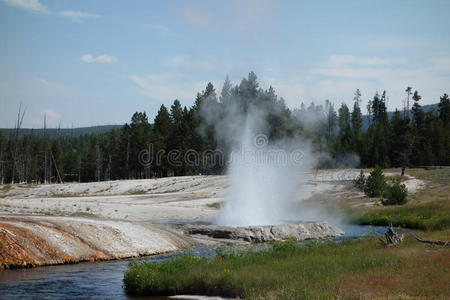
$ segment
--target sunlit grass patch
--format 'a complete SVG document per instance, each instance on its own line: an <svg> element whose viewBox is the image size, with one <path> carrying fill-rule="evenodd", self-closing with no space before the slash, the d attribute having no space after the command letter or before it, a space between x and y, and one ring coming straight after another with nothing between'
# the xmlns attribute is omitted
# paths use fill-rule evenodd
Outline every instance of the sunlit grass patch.
<svg viewBox="0 0 450 300"><path fill-rule="evenodd" d="M210 203L206 205L207 207L215 209L220 209L222 206L222 202L213 202L215 203Z"/></svg>
<svg viewBox="0 0 450 300"><path fill-rule="evenodd" d="M418 178L426 181L427 186L413 194L409 195L409 202L403 206L381 207L371 207L355 212L351 212L352 217L357 223L367 225L389 225L389 223L407 228L427 230L438 230L450 228L450 169L435 169L431 170L419 169L410 169L409 173Z"/></svg>
<svg viewBox="0 0 450 300"><path fill-rule="evenodd" d="M8 184L1 186L0 189L1 192L5 192L5 193L10 191L12 189L12 185Z"/></svg>
<svg viewBox="0 0 450 300"><path fill-rule="evenodd" d="M407 174L409 174L419 179L428 181L432 183L443 184L441 185L446 185L450 184L450 167L445 167L447 168L440 168L429 170L421 168L413 169L407 169L406 175Z"/></svg>
<svg viewBox="0 0 450 300"><path fill-rule="evenodd" d="M447 205L431 204L425 204L425 205L406 207L398 207L386 209L380 209L368 212L358 218L357 222L364 225L380 225L385 226L391 223L395 226L399 226L407 228L426 230L438 230L450 228L450 209Z"/></svg>
<svg viewBox="0 0 450 300"><path fill-rule="evenodd" d="M182 256L160 263L151 262L131 264L124 277L126 292L132 295L160 295L189 294L218 295L235 297L239 296L248 299L320 299L389 297L444 297L450 293L450 274L447 270L450 266L450 248L429 246L416 241L409 235L400 247L382 248L377 239L367 239L337 243L328 242L299 246L291 241L275 243L271 250L263 252L219 255L211 260L189 256ZM425 238L449 238L449 231L426 233Z"/></svg>
<svg viewBox="0 0 450 300"><path fill-rule="evenodd" d="M313 298L317 297L329 298L335 295L342 277L370 269L389 268L399 264L400 260L394 256L385 256L383 251L373 239L340 243L319 243L302 246L297 245L292 242L276 243L272 250L261 252L236 255L220 255L211 260L186 256L181 256L172 260L161 263L140 263L131 265L125 275L124 280L126 291L133 295L168 295L184 293L193 294L204 294L263 299L264 297L288 298L292 295L297 295L304 298Z"/></svg>
<svg viewBox="0 0 450 300"><path fill-rule="evenodd" d="M55 198L63 198L78 197L87 196L80 193L55 193L50 195L52 196L50 197Z"/></svg>

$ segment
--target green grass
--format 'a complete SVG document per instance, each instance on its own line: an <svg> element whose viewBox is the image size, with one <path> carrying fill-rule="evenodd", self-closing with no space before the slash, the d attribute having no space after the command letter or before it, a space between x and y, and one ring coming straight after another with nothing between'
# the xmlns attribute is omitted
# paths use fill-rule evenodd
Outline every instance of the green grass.
<svg viewBox="0 0 450 300"><path fill-rule="evenodd" d="M80 193L55 193L50 195L52 196L50 197L55 198L62 198L79 197L86 196L88 195L84 195Z"/></svg>
<svg viewBox="0 0 450 300"><path fill-rule="evenodd" d="M160 295L193 294L214 295L255 299L327 299L346 298L364 298L364 295L392 296L407 293L412 296L431 296L448 295L450 288L447 283L450 279L450 273L445 271L446 266L450 266L450 249L440 249L431 253L423 251L425 246L409 239L398 248L381 248L376 239L351 241L340 243L318 243L305 246L299 246L292 242L276 243L272 250L238 255L220 255L211 260L189 256L182 256L160 263L145 262L131 264L124 277L125 290L131 295ZM370 278L377 278L381 276L394 278L388 286L382 286L374 290ZM426 276L437 267L432 279ZM418 255L410 255L415 251Z"/></svg>
<svg viewBox="0 0 450 300"><path fill-rule="evenodd" d="M350 212L351 219L358 224L367 225L389 225L389 223L406 228L426 230L440 230L450 228L450 169L436 169L432 170L418 169L409 169L406 173L425 181L426 187L408 196L408 203L400 206L378 207L371 207Z"/></svg>
<svg viewBox="0 0 450 300"><path fill-rule="evenodd" d="M207 207L215 209L220 209L222 206L222 202L213 202L215 203L210 203L206 205Z"/></svg>
<svg viewBox="0 0 450 300"><path fill-rule="evenodd" d="M420 168L421 169L407 169L405 173L407 175L411 175L419 179L421 179L432 183L444 185L449 185L450 183L450 167L446 167L448 168L436 169L428 170Z"/></svg>
<svg viewBox="0 0 450 300"><path fill-rule="evenodd" d="M1 193L2 192L8 192L12 189L12 185L8 184L4 185L0 188Z"/></svg>
<svg viewBox="0 0 450 300"><path fill-rule="evenodd" d="M138 189L136 190L132 190L127 193L129 195L140 195L147 194L147 191L146 190Z"/></svg>
<svg viewBox="0 0 450 300"><path fill-rule="evenodd" d="M98 216L92 213L86 212L78 211L76 212L70 213L69 216L74 217L90 217L95 218L93 217L98 217Z"/></svg>
<svg viewBox="0 0 450 300"><path fill-rule="evenodd" d="M431 204L430 205L410 206L376 210L376 211L367 212L361 216L357 218L357 223L364 225L388 225L391 223L395 226L400 226L404 228L427 230L438 230L450 228L450 210L447 205Z"/></svg>

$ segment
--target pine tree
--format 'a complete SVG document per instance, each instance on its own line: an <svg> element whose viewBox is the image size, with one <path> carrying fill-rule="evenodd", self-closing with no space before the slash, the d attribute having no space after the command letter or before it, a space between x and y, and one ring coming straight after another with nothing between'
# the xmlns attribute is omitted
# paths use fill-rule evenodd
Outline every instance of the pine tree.
<svg viewBox="0 0 450 300"><path fill-rule="evenodd" d="M222 88L219 100L221 101L219 102L225 105L226 105L232 101L231 98L232 98L231 91L232 87L231 82L228 76L229 75L227 75Z"/></svg>
<svg viewBox="0 0 450 300"><path fill-rule="evenodd" d="M387 112L385 103L386 97L386 92L384 91L380 99L378 92L375 95L372 102L372 115L373 122L370 127L368 132L368 136L370 140L371 150L368 154L370 161L369 165L378 165L384 169L390 165L388 149L388 138L389 132Z"/></svg>
<svg viewBox="0 0 450 300"><path fill-rule="evenodd" d="M172 132L173 128L170 115L167 108L162 104L154 120L153 132L154 136L152 159L153 163L155 166L158 177L164 177L168 176L169 167L167 158L167 154L169 150L168 145L169 138Z"/></svg>
<svg viewBox="0 0 450 300"><path fill-rule="evenodd" d="M172 125L172 130L170 135L169 135L167 143L169 163L170 164L175 176L180 176L184 175L183 158L186 148L184 144L184 139L185 131L183 119L184 118L183 109L179 100L176 99L171 106L170 111L170 118ZM174 153L175 152L180 153L177 155L170 155L170 152Z"/></svg>
<svg viewBox="0 0 450 300"><path fill-rule="evenodd" d="M393 166L402 168L402 172L401 174L403 177L406 167L409 167L412 148L413 139L412 128L410 124L409 120L405 115L401 115L397 109L393 116L391 121L391 125L392 129L390 138L391 144L390 146L391 160L393 162Z"/></svg>
<svg viewBox="0 0 450 300"><path fill-rule="evenodd" d="M439 163L442 165L450 165L450 100L448 95L444 94L440 99L439 106L439 118L443 126L436 124L436 130L440 132L441 138L439 144L439 146L442 150L439 156Z"/></svg>
<svg viewBox="0 0 450 300"><path fill-rule="evenodd" d="M412 121L414 130L413 131L413 137L412 160L412 165L423 165L425 162L424 155L426 150L430 148L429 139L427 136L424 120L425 122L425 114L419 102L421 98L417 90L414 93L412 98L414 102L412 109Z"/></svg>
<svg viewBox="0 0 450 300"><path fill-rule="evenodd" d="M353 109L351 116L352 142L354 151L359 154L360 158L364 156L364 153L362 141L362 134L363 121L360 107L361 95L359 88L355 93Z"/></svg>
<svg viewBox="0 0 450 300"><path fill-rule="evenodd" d="M350 151L352 142L351 137L350 113L346 104L342 102L342 104L338 111L338 117L339 131L340 141L342 149L342 151Z"/></svg>
<svg viewBox="0 0 450 300"><path fill-rule="evenodd" d="M92 136L90 139L88 144L82 155L81 160L81 172L80 170L81 181L86 182L96 181L97 161L97 140L95 136Z"/></svg>
<svg viewBox="0 0 450 300"><path fill-rule="evenodd" d="M251 105L255 105L258 97L259 85L256 74L253 71L249 73L247 78L243 78L238 88L238 92L240 104L240 108L242 113L246 114L248 110Z"/></svg>
<svg viewBox="0 0 450 300"><path fill-rule="evenodd" d="M336 132L337 120L338 118L336 112L332 103L328 100L326 100L326 104L325 106L327 110L327 116L326 125L327 129L326 134L327 139L329 140L334 136Z"/></svg>
<svg viewBox="0 0 450 300"><path fill-rule="evenodd" d="M439 118L442 120L444 127L448 128L448 127L450 124L450 100L448 95L446 94L444 94L440 99L440 101L438 105L439 109Z"/></svg>

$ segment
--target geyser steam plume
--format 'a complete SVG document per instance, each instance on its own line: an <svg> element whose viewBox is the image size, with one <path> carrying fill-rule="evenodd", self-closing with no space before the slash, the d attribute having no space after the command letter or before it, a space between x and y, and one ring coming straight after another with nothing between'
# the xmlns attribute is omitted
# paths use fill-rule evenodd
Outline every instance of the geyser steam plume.
<svg viewBox="0 0 450 300"><path fill-rule="evenodd" d="M225 197L225 202L216 221L218 224L232 226L267 225L280 224L292 221L298 221L299 217L295 210L295 205L302 197L303 190L298 187L306 177L305 171L311 169L314 163L309 147L309 143L299 138L277 136L269 140L270 133L273 128L273 120L286 111L284 101L276 96L272 88L267 91L259 89L254 74L250 73L248 79L243 79L240 85L231 90L228 82L228 91L222 91L221 97L222 115L219 121L211 122L215 129L219 144L223 149L227 149L229 159L228 172L230 185ZM211 116L214 112L207 109L213 105L204 105L202 109L206 120L207 116Z"/></svg>
<svg viewBox="0 0 450 300"><path fill-rule="evenodd" d="M296 188L304 175L304 167L308 166L306 159L306 151L307 147L297 148L285 141L281 141L273 145L269 145L267 138L264 134L258 134L257 127L254 120L255 115L249 114L246 119L240 142L240 148L232 150L230 157L229 174L230 185L225 198L225 203L216 222L223 225L238 226L257 225L282 224L297 218L293 210L296 197Z"/></svg>

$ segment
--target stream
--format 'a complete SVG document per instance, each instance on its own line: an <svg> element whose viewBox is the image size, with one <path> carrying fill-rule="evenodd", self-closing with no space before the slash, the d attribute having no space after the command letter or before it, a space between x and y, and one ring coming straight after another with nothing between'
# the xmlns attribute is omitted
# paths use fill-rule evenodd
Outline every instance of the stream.
<svg viewBox="0 0 450 300"><path fill-rule="evenodd" d="M215 250L211 247L202 247L195 249L154 256L112 261L94 262L39 267L28 269L0 270L0 299L136 299L125 294L122 281L124 273L131 261L162 261L176 256L185 253L207 257L211 257L215 255ZM386 231L386 227L353 225L340 225L339 227L347 233L342 237L336 238L337 241L360 237L369 234L381 234ZM153 298L147 299L168 299L164 297Z"/></svg>

